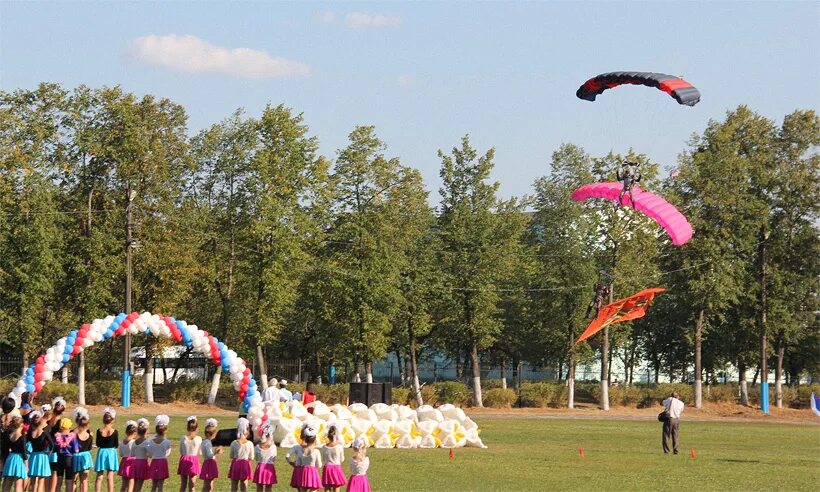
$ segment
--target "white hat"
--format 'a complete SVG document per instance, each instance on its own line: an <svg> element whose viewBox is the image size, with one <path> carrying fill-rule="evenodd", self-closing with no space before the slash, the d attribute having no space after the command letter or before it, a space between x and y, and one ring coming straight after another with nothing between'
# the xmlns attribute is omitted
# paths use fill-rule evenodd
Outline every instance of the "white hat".
<svg viewBox="0 0 820 492"><path fill-rule="evenodd" d="M352 448L357 449L368 446L368 441L366 438L362 437L358 437L353 441L352 445Z"/></svg>
<svg viewBox="0 0 820 492"><path fill-rule="evenodd" d="M266 441L270 441L273 437L275 430L275 426L270 423L265 423L261 430L261 437Z"/></svg>
<svg viewBox="0 0 820 492"><path fill-rule="evenodd" d="M218 426L218 423L217 419L214 418L210 418L206 420L205 425L206 427L213 426L215 427Z"/></svg>
<svg viewBox="0 0 820 492"><path fill-rule="evenodd" d="M89 418L89 414L87 410L83 407L76 407L73 413L75 420L82 418L88 419Z"/></svg>
<svg viewBox="0 0 820 492"><path fill-rule="evenodd" d="M193 416L193 415L187 418L186 422L197 421L197 416Z"/></svg>
<svg viewBox="0 0 820 492"><path fill-rule="evenodd" d="M40 410L43 414L47 412L52 410L52 405L47 403L40 406Z"/></svg>
<svg viewBox="0 0 820 492"><path fill-rule="evenodd" d="M246 436L249 430L250 422L246 418L242 417L237 420L237 436L239 437Z"/></svg>
<svg viewBox="0 0 820 492"><path fill-rule="evenodd" d="M145 418L141 418L136 421L138 427L143 427L147 428L149 424L149 421Z"/></svg>
<svg viewBox="0 0 820 492"><path fill-rule="evenodd" d="M282 386L286 386L288 384L287 380L283 379L282 378L279 382L280 385Z"/></svg>
<svg viewBox="0 0 820 492"><path fill-rule="evenodd" d="M169 424L170 420L168 416L164 414L161 414L156 416L155 421L155 425L162 426L166 426Z"/></svg>
<svg viewBox="0 0 820 492"><path fill-rule="evenodd" d="M112 419L115 419L116 417L116 411L113 409L109 407L106 407L103 411L103 415L107 415L106 414L110 415Z"/></svg>
<svg viewBox="0 0 820 492"><path fill-rule="evenodd" d="M56 406L58 404L56 403L61 403L64 407L66 406L66 402L64 398L61 396L56 396L52 401L52 406Z"/></svg>
<svg viewBox="0 0 820 492"><path fill-rule="evenodd" d="M125 427L127 428L130 426L137 427L138 425L138 423L136 421L132 420L128 420L127 422L126 420ZM146 423L147 425L147 420Z"/></svg>
<svg viewBox="0 0 820 492"><path fill-rule="evenodd" d="M317 433L317 429L313 426L309 424L304 424L302 427L302 432L305 437L316 437Z"/></svg>
<svg viewBox="0 0 820 492"><path fill-rule="evenodd" d="M32 420L36 418L37 417L42 417L42 413L41 412L37 410L32 410L34 411L29 412L28 417Z"/></svg>
<svg viewBox="0 0 820 492"><path fill-rule="evenodd" d="M268 383L269 386L276 386L278 383L277 379L275 378L271 378Z"/></svg>

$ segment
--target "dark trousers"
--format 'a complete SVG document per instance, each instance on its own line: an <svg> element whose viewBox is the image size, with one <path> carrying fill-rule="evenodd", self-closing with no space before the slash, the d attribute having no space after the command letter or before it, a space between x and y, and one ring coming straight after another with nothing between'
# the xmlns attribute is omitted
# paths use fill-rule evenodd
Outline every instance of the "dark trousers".
<svg viewBox="0 0 820 492"><path fill-rule="evenodd" d="M671 437L674 453L678 455L679 449L679 440L678 436L679 432L679 419L669 419L663 423L662 440L662 444L664 453L669 453L668 439Z"/></svg>

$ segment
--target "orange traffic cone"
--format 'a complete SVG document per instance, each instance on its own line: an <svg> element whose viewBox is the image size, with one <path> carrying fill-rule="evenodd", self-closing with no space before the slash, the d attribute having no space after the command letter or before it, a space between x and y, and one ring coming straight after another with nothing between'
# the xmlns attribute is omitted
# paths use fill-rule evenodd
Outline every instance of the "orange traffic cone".
<svg viewBox="0 0 820 492"><path fill-rule="evenodd" d="M584 449L582 446L580 449L579 447L579 452L580 458L584 458L585 456Z"/></svg>
<svg viewBox="0 0 820 492"><path fill-rule="evenodd" d="M695 459L696 457L696 455L693 447L692 449L691 447L690 451L690 455L692 459Z"/></svg>
<svg viewBox="0 0 820 492"><path fill-rule="evenodd" d="M449 457L450 459L454 459L454 452L452 448L450 448L449 453Z"/></svg>

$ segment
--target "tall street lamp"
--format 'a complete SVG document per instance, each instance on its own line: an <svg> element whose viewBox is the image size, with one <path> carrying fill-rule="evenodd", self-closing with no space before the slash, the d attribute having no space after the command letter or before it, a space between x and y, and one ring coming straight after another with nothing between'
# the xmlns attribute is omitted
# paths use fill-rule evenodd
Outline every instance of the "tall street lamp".
<svg viewBox="0 0 820 492"><path fill-rule="evenodd" d="M131 304L132 264L132 249L134 242L132 239L132 212L133 202L136 196L136 191L132 189L129 181L127 188L127 202L125 210L125 220L126 238L125 242L126 264L125 307L125 313L130 315L132 307ZM130 408L130 398L131 376L130 372L131 346L131 334L126 331L125 338L125 342L122 377L122 399L121 403L123 408Z"/></svg>

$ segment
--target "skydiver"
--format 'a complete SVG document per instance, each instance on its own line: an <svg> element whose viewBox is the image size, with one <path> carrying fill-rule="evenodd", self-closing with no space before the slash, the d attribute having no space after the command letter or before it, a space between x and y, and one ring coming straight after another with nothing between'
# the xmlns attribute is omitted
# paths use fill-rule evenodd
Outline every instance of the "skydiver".
<svg viewBox="0 0 820 492"><path fill-rule="evenodd" d="M623 207L623 197L627 192L633 207L635 207L632 189L636 183L640 182L642 176L639 169L640 163L625 160L621 165L621 170L616 169L616 174L617 180L623 183L623 187L619 195L619 202Z"/></svg>
<svg viewBox="0 0 820 492"><path fill-rule="evenodd" d="M594 296L588 306L584 319L588 319L593 309L595 310L595 317L597 317L602 303L605 297L609 295L611 284L611 280L607 282L603 278L595 284L593 291L594 291ZM608 276L609 275L602 271L602 273Z"/></svg>

